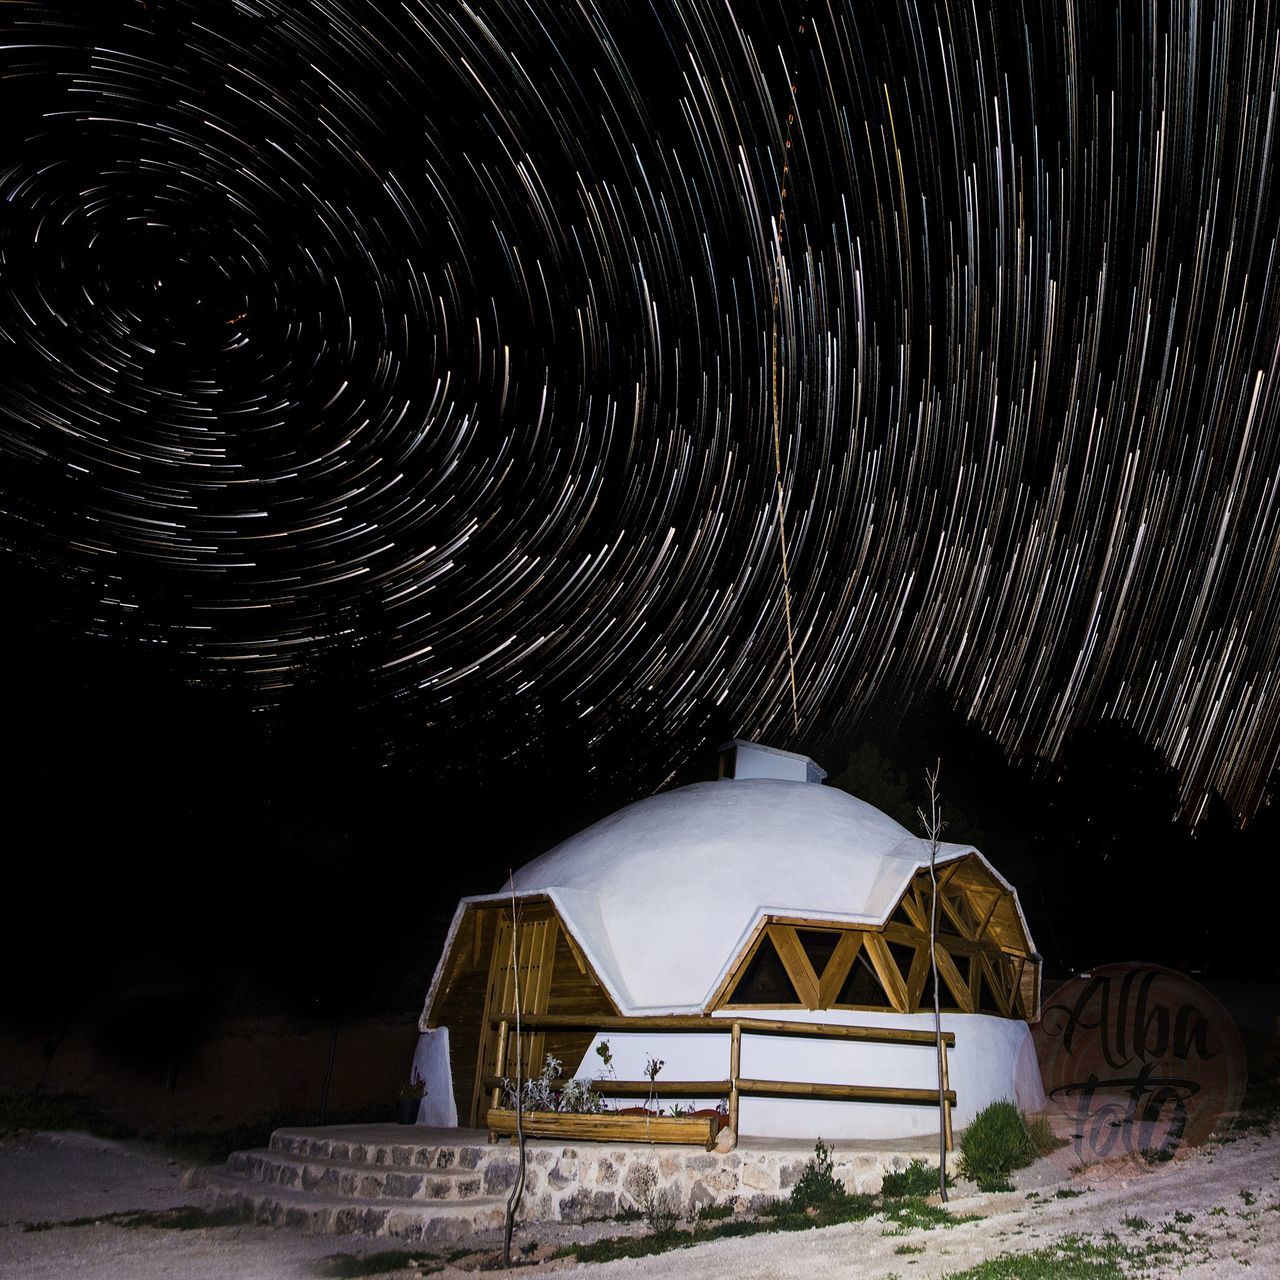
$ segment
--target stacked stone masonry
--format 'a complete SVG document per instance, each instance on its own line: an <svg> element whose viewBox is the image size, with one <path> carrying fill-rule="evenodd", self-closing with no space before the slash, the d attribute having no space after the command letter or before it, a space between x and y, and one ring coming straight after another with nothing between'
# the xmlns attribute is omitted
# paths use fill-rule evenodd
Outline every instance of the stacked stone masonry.
<svg viewBox="0 0 1280 1280"><path fill-rule="evenodd" d="M247 1208L257 1220L329 1233L357 1231L413 1239L456 1239L498 1227L517 1172L517 1149L509 1143L489 1144L478 1135L424 1130L411 1141L391 1125L275 1132L268 1150L233 1153L225 1169L204 1177L221 1202ZM519 1220L581 1222L641 1210L650 1195L685 1216L711 1204L751 1211L788 1194L813 1154L812 1144L751 1143L746 1138L736 1150L721 1155L694 1148L631 1143L569 1144L531 1139L527 1146L526 1179ZM911 1159L930 1155L917 1141L898 1148L832 1145L833 1173L852 1192L875 1193L887 1171L904 1169Z"/></svg>

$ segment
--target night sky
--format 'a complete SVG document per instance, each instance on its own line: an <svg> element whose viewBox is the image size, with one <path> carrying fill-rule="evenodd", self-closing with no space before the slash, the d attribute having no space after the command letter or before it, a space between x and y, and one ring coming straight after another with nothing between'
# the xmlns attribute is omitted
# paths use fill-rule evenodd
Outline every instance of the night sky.
<svg viewBox="0 0 1280 1280"><path fill-rule="evenodd" d="M0 551L7 594L7 677L31 794L83 787L131 821L159 805L172 829L232 804L289 806L289 859L359 827L376 847L369 813L397 803L392 859L406 869L439 832L440 811L407 816L386 777L456 783L510 777L538 832L577 825L632 763L638 794L681 777L718 737L738 734L809 752L834 769L874 717L931 696L1011 760L1056 764L1078 734L1116 725L1170 770L1183 818L1249 820L1262 802L1280 750L1280 181L1280 12L1271 4L884 3L798 8L751 4L375 3L362 0L8 0L0 6ZM509 851L466 848L486 891Z"/></svg>

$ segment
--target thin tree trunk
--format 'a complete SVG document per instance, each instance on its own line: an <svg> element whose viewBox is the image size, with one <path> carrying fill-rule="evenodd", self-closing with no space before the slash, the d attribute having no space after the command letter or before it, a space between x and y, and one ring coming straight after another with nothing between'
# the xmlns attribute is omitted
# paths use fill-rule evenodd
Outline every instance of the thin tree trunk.
<svg viewBox="0 0 1280 1280"><path fill-rule="evenodd" d="M509 873L511 889L512 933L512 970L513 974L516 1050L515 1109L518 1156L517 1178L509 1196L504 1219L503 1262L504 1268L511 1268L510 1250L516 1209L524 1190L526 1167L526 1148L522 1121L523 1099L523 1084L518 922L513 873Z"/></svg>
<svg viewBox="0 0 1280 1280"><path fill-rule="evenodd" d="M917 812L930 844L930 868L931 890L929 938L930 963L932 976L939 1115L939 1191L942 1202L948 1201L946 1181L945 1086L943 1070L943 1043L940 1010L939 978L936 957L938 902L938 888L936 866L940 835L943 827L940 817L937 786L940 770L940 760L931 773L926 771L929 794L930 811L927 819L921 809Z"/></svg>

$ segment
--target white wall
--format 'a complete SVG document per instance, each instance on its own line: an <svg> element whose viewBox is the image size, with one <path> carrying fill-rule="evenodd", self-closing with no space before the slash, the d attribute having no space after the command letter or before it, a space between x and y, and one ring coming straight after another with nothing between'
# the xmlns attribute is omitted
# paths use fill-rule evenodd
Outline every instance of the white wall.
<svg viewBox="0 0 1280 1280"><path fill-rule="evenodd" d="M933 1046L882 1045L743 1034L741 1075L764 1079L936 1088L936 1056ZM982 1108L999 1098L1013 1100L1027 1113L1042 1109L1046 1102L1028 1026L1023 1021L983 1015L942 1015L943 1027L957 1036L948 1060L950 1081L958 1096L952 1122L960 1129ZM785 1137L886 1139L937 1133L938 1108L885 1103L848 1103L786 1098L745 1098L741 1100L740 1130L744 1135ZM616 1079L643 1080L646 1059L653 1056L666 1061L658 1080L721 1079L728 1077L729 1035L700 1034L610 1033L593 1041L575 1074L591 1078L601 1075L596 1047L602 1038L610 1041ZM855 1025L932 1029L932 1014L847 1013L840 1011L768 1011L767 1018ZM712 1106L714 1099L695 1099L695 1106ZM664 1107L680 1099L662 1099Z"/></svg>
<svg viewBox="0 0 1280 1280"><path fill-rule="evenodd" d="M440 1128L457 1127L458 1121L450 1067L449 1030L446 1026L420 1034L410 1073L410 1080L415 1074L425 1082L426 1091L418 1112L417 1124Z"/></svg>

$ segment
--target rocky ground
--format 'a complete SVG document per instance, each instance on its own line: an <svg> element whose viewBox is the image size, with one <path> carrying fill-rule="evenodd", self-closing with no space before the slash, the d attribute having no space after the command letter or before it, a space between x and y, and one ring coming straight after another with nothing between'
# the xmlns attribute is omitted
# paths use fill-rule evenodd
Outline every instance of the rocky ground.
<svg viewBox="0 0 1280 1280"><path fill-rule="evenodd" d="M770 1280L774 1277L946 1277L990 1258L1051 1248L1071 1251L1070 1238L1083 1236L1101 1245L1113 1239L1133 1273L1198 1277L1280 1274L1280 1131L1254 1131L1181 1154L1174 1161L1152 1167L1135 1158L1076 1168L1069 1148L1021 1173L1012 1192L987 1196L959 1186L948 1208L962 1221L951 1227L906 1230L878 1218L817 1230L716 1241L651 1257L596 1264L545 1262L528 1271L573 1270L604 1280L617 1276L684 1277L695 1272L708 1280ZM77 1274L97 1280L310 1280L337 1273L333 1254L356 1255L372 1265L395 1241L314 1236L170 1212L179 1206L204 1206L203 1192L184 1184L182 1165L157 1150L70 1133L25 1135L0 1142L0 1276L17 1280L59 1280ZM647 1228L604 1223L585 1227L538 1224L517 1235L516 1244L540 1259L573 1240ZM443 1276L473 1273L480 1255L453 1261L435 1260ZM421 1272L386 1272L403 1278Z"/></svg>

